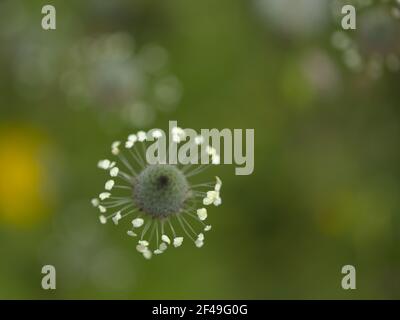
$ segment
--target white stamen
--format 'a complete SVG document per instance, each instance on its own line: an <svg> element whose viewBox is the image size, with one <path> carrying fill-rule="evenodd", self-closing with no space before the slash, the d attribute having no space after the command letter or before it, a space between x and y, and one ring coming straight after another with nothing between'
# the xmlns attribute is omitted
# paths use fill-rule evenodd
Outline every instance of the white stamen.
<svg viewBox="0 0 400 320"><path fill-rule="evenodd" d="M171 244L171 242L170 238L166 235L162 235L161 237L162 241L166 242L167 244Z"/></svg>
<svg viewBox="0 0 400 320"><path fill-rule="evenodd" d="M184 238L182 237L177 237L173 239L173 243L174 247L178 247L182 245L183 241Z"/></svg>
<svg viewBox="0 0 400 320"><path fill-rule="evenodd" d="M201 248L204 244L204 242L198 239L195 241L195 243L196 247Z"/></svg>
<svg viewBox="0 0 400 320"><path fill-rule="evenodd" d="M222 182L220 178L217 176L216 177L216 182L217 180L215 187L215 189L214 190L218 192L220 191L222 186Z"/></svg>
<svg viewBox="0 0 400 320"><path fill-rule="evenodd" d="M139 240L138 243L143 246L148 247L149 246L149 242L145 240Z"/></svg>
<svg viewBox="0 0 400 320"><path fill-rule="evenodd" d="M119 220L122 218L121 213L121 211L118 211L113 217L112 219L115 225L118 225Z"/></svg>
<svg viewBox="0 0 400 320"><path fill-rule="evenodd" d="M125 142L125 147L128 149L132 148L134 144L134 141L129 140Z"/></svg>
<svg viewBox="0 0 400 320"><path fill-rule="evenodd" d="M155 129L152 133L152 137L156 139L158 139L162 137L163 135L161 131L161 130L156 129L156 131Z"/></svg>
<svg viewBox="0 0 400 320"><path fill-rule="evenodd" d="M97 207L99 204L99 199L95 198L94 197L91 201L91 204L95 207Z"/></svg>
<svg viewBox="0 0 400 320"><path fill-rule="evenodd" d="M134 143L138 140L137 136L134 134L130 134L128 137L128 141L132 141Z"/></svg>
<svg viewBox="0 0 400 320"><path fill-rule="evenodd" d="M139 131L137 134L138 141L142 142L146 140L147 138L146 132L142 131Z"/></svg>
<svg viewBox="0 0 400 320"><path fill-rule="evenodd" d="M107 192L103 192L99 194L99 198L102 200L104 200L110 197L111 195L111 193Z"/></svg>
<svg viewBox="0 0 400 320"><path fill-rule="evenodd" d="M146 251L148 251L148 250L147 246L141 245L140 244L136 246L137 251L143 253Z"/></svg>
<svg viewBox="0 0 400 320"><path fill-rule="evenodd" d="M120 150L119 151L119 146L121 142L120 141L116 141L112 143L111 148L112 154L117 155L119 154Z"/></svg>
<svg viewBox="0 0 400 320"><path fill-rule="evenodd" d="M216 165L220 164L220 156L216 154L212 156L212 164Z"/></svg>
<svg viewBox="0 0 400 320"><path fill-rule="evenodd" d="M148 250L144 252L143 253L144 258L149 260L149 258L150 260L152 256L152 252L149 250Z"/></svg>
<svg viewBox="0 0 400 320"><path fill-rule="evenodd" d="M110 171L110 175L111 177L115 177L117 176L119 172L119 168L117 167L113 167Z"/></svg>
<svg viewBox="0 0 400 320"><path fill-rule="evenodd" d="M138 228L142 226L144 222L145 221L141 218L137 218L133 220L132 219L132 224L134 228Z"/></svg>
<svg viewBox="0 0 400 320"><path fill-rule="evenodd" d="M201 209L197 209L197 215L200 220L203 221L207 218L207 210L204 208L199 208Z"/></svg>
<svg viewBox="0 0 400 320"><path fill-rule="evenodd" d="M109 190L108 191L112 190L113 187L115 183L114 180L108 180L105 184L105 190Z"/></svg>
<svg viewBox="0 0 400 320"><path fill-rule="evenodd" d="M101 224L106 224L107 220L107 219L104 215L100 215L99 218Z"/></svg>
<svg viewBox="0 0 400 320"><path fill-rule="evenodd" d="M110 164L111 164L110 160L106 159L102 160L100 160L97 165L99 169L100 168L106 170L110 168Z"/></svg>

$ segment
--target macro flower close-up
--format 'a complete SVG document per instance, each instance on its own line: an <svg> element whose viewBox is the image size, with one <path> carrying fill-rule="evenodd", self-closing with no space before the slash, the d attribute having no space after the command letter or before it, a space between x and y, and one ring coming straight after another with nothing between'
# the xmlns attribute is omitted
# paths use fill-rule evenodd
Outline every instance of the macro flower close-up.
<svg viewBox="0 0 400 320"><path fill-rule="evenodd" d="M205 232L211 230L211 225L206 224L209 206L219 206L222 202L220 195L222 182L218 176L214 184L212 181L195 184L190 182L191 178L207 169L209 165L219 165L219 156L214 148L206 145L202 136L195 137L194 145L205 151L210 160L209 164L188 164L181 166L169 164L170 159L161 160L160 154L157 163L147 163L146 143L164 138L164 133L156 128L148 132L140 131L135 134L130 134L125 141L114 141L111 146L111 152L117 159L103 159L98 162L98 167L108 172L109 176L104 186L104 191L100 193L98 197L92 199L92 205L98 208L100 214L99 219L102 224L106 224L110 219L116 226L126 217L132 222L126 233L129 237L137 238L137 251L143 254L146 259L150 259L153 254L161 254L166 251L169 246L180 247L186 237L196 245L199 249L204 245L205 237ZM187 138L184 130L178 127L173 127L171 131L172 135L171 143L176 146ZM198 163L198 158L193 162Z"/></svg>

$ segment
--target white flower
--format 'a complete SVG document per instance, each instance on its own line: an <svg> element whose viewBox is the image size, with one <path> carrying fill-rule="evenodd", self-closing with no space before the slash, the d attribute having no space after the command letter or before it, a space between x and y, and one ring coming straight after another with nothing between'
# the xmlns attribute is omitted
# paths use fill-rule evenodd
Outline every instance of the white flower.
<svg viewBox="0 0 400 320"><path fill-rule="evenodd" d="M157 248L154 252L154 254L159 255L157 254L161 254L164 252L162 250L158 249Z"/></svg>
<svg viewBox="0 0 400 320"><path fill-rule="evenodd" d="M132 224L134 228L138 228L142 226L144 222L145 221L141 218L137 218L133 220L132 219Z"/></svg>
<svg viewBox="0 0 400 320"><path fill-rule="evenodd" d="M167 249L167 244L163 242L159 245L159 250L164 251Z"/></svg>
<svg viewBox="0 0 400 320"><path fill-rule="evenodd" d="M200 233L197 238L197 240L204 241L205 237L204 239L204 234L202 233Z"/></svg>
<svg viewBox="0 0 400 320"><path fill-rule="evenodd" d="M212 227L211 225L206 225L204 229L205 232L210 231Z"/></svg>
<svg viewBox="0 0 400 320"><path fill-rule="evenodd" d="M162 241L163 241L168 244L170 244L171 243L170 238L166 235L165 234L161 236Z"/></svg>
<svg viewBox="0 0 400 320"><path fill-rule="evenodd" d="M113 187L115 183L114 180L108 180L105 184L105 189L109 191L112 190Z"/></svg>
<svg viewBox="0 0 400 320"><path fill-rule="evenodd" d="M100 199L94 198L91 200L91 204L95 207L99 206L100 201L98 200Z"/></svg>
<svg viewBox="0 0 400 320"><path fill-rule="evenodd" d="M111 146L111 150L112 154L117 155L118 155L120 151L119 148L119 147L121 143L120 141L117 141L113 142Z"/></svg>
<svg viewBox="0 0 400 320"><path fill-rule="evenodd" d="M183 237L176 237L173 239L173 243L174 247L178 247L182 245L183 241Z"/></svg>
<svg viewBox="0 0 400 320"><path fill-rule="evenodd" d="M197 215L200 220L203 221L207 218L207 210L204 208L199 208L201 209L197 209Z"/></svg>
<svg viewBox="0 0 400 320"><path fill-rule="evenodd" d="M137 134L138 141L142 142L146 140L147 138L146 132L142 131L139 131Z"/></svg>
<svg viewBox="0 0 400 320"><path fill-rule="evenodd" d="M115 225L118 225L119 220L122 218L121 213L121 211L118 211L113 217L112 219Z"/></svg>
<svg viewBox="0 0 400 320"><path fill-rule="evenodd" d="M99 218L101 224L106 224L107 220L107 219L104 215L100 215Z"/></svg>
<svg viewBox="0 0 400 320"><path fill-rule="evenodd" d="M100 200L104 200L110 197L111 195L111 193L107 192L103 192L99 194L99 196Z"/></svg>
<svg viewBox="0 0 400 320"><path fill-rule="evenodd" d="M106 212L106 208L104 206L100 205L98 207L101 213L105 213Z"/></svg>
<svg viewBox="0 0 400 320"><path fill-rule="evenodd" d="M119 170L119 168L117 167L113 167L110 171L110 175L111 177L115 177L118 176Z"/></svg>

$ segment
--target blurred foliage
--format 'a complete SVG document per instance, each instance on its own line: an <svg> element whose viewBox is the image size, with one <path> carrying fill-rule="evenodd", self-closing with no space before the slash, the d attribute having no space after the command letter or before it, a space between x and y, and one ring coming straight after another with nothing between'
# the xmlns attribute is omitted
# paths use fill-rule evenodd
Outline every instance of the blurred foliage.
<svg viewBox="0 0 400 320"><path fill-rule="evenodd" d="M400 153L399 72L383 72L379 79L348 69L340 53L331 44L331 37L341 26L328 14L330 2L311 14L318 16L310 22L299 4L308 6L316 1L304 0L292 8L294 1L281 1L287 8L271 10L278 22L271 21L271 13L263 14L273 0L168 1L128 0L50 1L57 8L57 31L41 30L41 7L49 2L32 0L12 1L0 1L0 253L0 298L262 298L400 298L400 286L400 200ZM135 250L135 242L129 239L121 228L100 225L90 202L91 196L103 186L103 178L96 168L97 160L107 156L110 143L135 130L116 118L105 115L102 108L85 108L85 99L71 101L62 89L61 73L67 66L65 59L67 49L87 39L120 32L132 36L138 48L150 42L160 45L169 53L169 69L179 80L183 87L181 102L170 113L157 112L152 126L166 129L170 120L177 120L180 127L203 128L255 128L255 172L249 176L235 176L233 166L223 165L210 171L223 179L223 205L209 217L213 225L206 244L200 251L190 244L147 262ZM57 291L48 293L40 288L43 264L54 264L57 270ZM350 263L357 268L357 291L341 290L341 267ZM79 91L90 93L83 85Z"/></svg>

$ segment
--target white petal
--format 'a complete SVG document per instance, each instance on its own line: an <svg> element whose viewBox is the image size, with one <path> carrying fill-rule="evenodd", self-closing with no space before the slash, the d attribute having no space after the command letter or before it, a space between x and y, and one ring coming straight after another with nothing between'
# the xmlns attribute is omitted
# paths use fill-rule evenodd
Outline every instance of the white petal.
<svg viewBox="0 0 400 320"><path fill-rule="evenodd" d="M134 228L138 228L142 226L144 222L145 221L141 218L137 218L133 220L132 219L132 224Z"/></svg>
<svg viewBox="0 0 400 320"><path fill-rule="evenodd" d="M94 197L91 201L91 204L95 207L97 207L99 204L99 199L95 198Z"/></svg>
<svg viewBox="0 0 400 320"><path fill-rule="evenodd" d="M104 200L110 197L111 195L111 193L107 192L103 192L99 194L99 198L102 200Z"/></svg>
<svg viewBox="0 0 400 320"><path fill-rule="evenodd" d="M105 189L110 191L110 189L111 191L115 183L114 180L108 180L105 184Z"/></svg>
<svg viewBox="0 0 400 320"><path fill-rule="evenodd" d="M207 218L207 210L204 208L199 208L201 209L197 209L197 215L200 220L203 221Z"/></svg>
<svg viewBox="0 0 400 320"><path fill-rule="evenodd" d="M106 212L106 208L104 206L100 205L98 207L101 213L105 213Z"/></svg>
<svg viewBox="0 0 400 320"><path fill-rule="evenodd" d="M127 233L128 236L135 237L138 235L131 230L128 230Z"/></svg>
<svg viewBox="0 0 400 320"><path fill-rule="evenodd" d="M113 217L112 219L115 225L118 225L118 221L122 218L120 211L118 211Z"/></svg>
<svg viewBox="0 0 400 320"><path fill-rule="evenodd" d="M162 241L163 241L169 244L171 243L170 238L166 235L162 235L161 237Z"/></svg>
<svg viewBox="0 0 400 320"><path fill-rule="evenodd" d="M117 167L113 167L110 171L110 176L115 177L117 176L119 172L119 168Z"/></svg>
<svg viewBox="0 0 400 320"><path fill-rule="evenodd" d="M101 223L102 224L106 224L107 220L105 216L104 215L100 215L99 218L99 219Z"/></svg>
<svg viewBox="0 0 400 320"><path fill-rule="evenodd" d="M137 134L138 141L142 142L146 140L147 138L146 132L142 131L139 131Z"/></svg>
<svg viewBox="0 0 400 320"><path fill-rule="evenodd" d="M210 231L212 227L211 225L206 225L204 229L205 232Z"/></svg>
<svg viewBox="0 0 400 320"><path fill-rule="evenodd" d="M177 237L173 239L173 243L174 247L178 247L182 245L183 241L184 238L182 237Z"/></svg>

